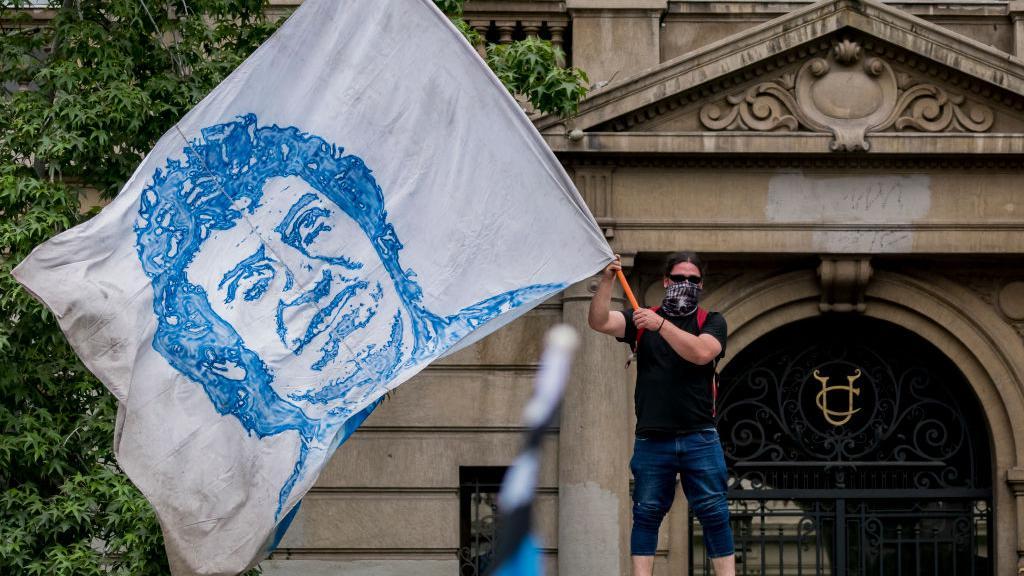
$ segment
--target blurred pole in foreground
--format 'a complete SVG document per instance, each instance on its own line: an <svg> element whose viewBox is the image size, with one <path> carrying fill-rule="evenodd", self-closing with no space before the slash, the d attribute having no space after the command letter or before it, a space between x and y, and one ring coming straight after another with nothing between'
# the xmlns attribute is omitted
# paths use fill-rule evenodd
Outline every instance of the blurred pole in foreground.
<svg viewBox="0 0 1024 576"><path fill-rule="evenodd" d="M524 410L523 421L528 428L524 448L505 476L499 496L499 513L496 555L488 576L531 576L543 574L540 552L532 532L532 508L540 463L541 443L544 433L555 421L560 407L573 356L578 344L578 337L574 329L567 325L558 325L548 332L535 385L534 394Z"/></svg>

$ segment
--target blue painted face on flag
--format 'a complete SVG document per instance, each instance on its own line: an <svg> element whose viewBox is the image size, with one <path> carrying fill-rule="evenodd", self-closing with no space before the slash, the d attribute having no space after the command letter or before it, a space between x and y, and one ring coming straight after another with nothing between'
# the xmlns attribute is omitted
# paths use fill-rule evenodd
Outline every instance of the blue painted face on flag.
<svg viewBox="0 0 1024 576"><path fill-rule="evenodd" d="M423 291L413 270L401 267L399 255L403 246L386 213L384 193L361 158L295 127L259 126L256 116L209 127L183 151L184 160L169 160L144 189L135 228L137 255L153 287L153 311L158 325L151 345L175 369L202 388L219 414L235 418L247 432L261 438L294 432L300 440L293 471L278 496L277 517L314 454L321 463L364 420L396 377L441 355L478 326L525 303L560 290L565 285L537 284L498 294L449 316L436 315L423 305Z"/></svg>

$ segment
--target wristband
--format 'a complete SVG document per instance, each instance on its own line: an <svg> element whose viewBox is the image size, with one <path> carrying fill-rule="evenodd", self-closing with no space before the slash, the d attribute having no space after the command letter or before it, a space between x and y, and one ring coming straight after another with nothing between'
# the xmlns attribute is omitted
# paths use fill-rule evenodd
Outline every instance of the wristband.
<svg viewBox="0 0 1024 576"><path fill-rule="evenodd" d="M655 332L661 333L660 332L665 322L665 318L663 317L662 316L662 320L660 324L659 323L659 327Z"/></svg>

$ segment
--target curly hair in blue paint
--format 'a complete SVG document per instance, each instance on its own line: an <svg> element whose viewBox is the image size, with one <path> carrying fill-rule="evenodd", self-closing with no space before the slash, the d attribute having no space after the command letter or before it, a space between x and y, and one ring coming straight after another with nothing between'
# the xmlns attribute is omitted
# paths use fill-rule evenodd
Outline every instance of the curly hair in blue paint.
<svg viewBox="0 0 1024 576"><path fill-rule="evenodd" d="M293 474L280 493L278 514L301 471L311 442L322 441L329 431L318 419L310 418L296 403L280 396L272 387L273 373L256 352L247 347L234 327L213 310L206 288L189 281L186 270L212 233L236 227L259 204L265 182L269 177L295 175L319 185L374 241L390 271L397 268L397 252L401 246L386 219L381 192L362 161L294 128L257 128L255 116L247 116L237 121L204 129L203 140L184 148L185 162L170 159L164 171L157 171L142 196L136 228L137 250L144 272L151 279L154 293L153 307L158 324L152 346L177 370L202 386L218 413L235 417L247 431L261 438L294 430L301 438L300 455ZM415 284L399 280L396 285L416 308L421 294ZM356 425L374 408L372 404L349 423ZM432 319L425 315L429 337Z"/></svg>

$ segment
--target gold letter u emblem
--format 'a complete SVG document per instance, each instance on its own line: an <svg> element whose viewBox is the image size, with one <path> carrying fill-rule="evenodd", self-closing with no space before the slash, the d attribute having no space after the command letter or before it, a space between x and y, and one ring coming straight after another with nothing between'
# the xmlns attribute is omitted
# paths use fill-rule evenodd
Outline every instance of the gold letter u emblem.
<svg viewBox="0 0 1024 576"><path fill-rule="evenodd" d="M848 381L848 385L844 386L828 386L829 377L822 377L817 369L814 373L814 378L821 382L822 388L816 397L816 403L827 421L834 426L840 426L848 423L854 414L860 411L860 408L853 409L854 395L860 396L861 388L854 388L853 384L861 375L860 369L857 369L854 375L847 377ZM846 389L849 393L848 406L846 411L833 410L828 407L828 393L832 391L841 391Z"/></svg>

